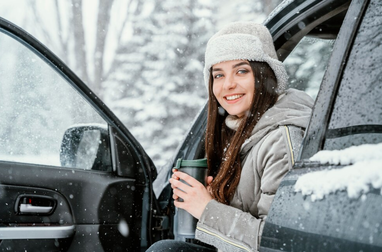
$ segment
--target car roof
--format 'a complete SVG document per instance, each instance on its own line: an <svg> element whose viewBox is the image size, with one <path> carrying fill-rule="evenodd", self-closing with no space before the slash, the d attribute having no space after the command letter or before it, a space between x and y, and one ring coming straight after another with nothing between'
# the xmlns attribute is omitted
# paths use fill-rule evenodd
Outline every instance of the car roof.
<svg viewBox="0 0 382 252"><path fill-rule="evenodd" d="M350 4L351 0L293 0L295 1L286 0L280 4L264 23L268 28L274 40L275 47L279 56L279 60L283 61L287 57L302 38L306 36L318 37L324 39L332 39L336 38L347 10Z"/></svg>

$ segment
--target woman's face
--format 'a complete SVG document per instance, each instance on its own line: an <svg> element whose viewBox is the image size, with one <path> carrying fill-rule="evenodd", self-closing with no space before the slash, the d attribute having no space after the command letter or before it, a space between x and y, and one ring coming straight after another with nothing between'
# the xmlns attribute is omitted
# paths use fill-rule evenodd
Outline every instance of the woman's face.
<svg viewBox="0 0 382 252"><path fill-rule="evenodd" d="M230 61L219 63L212 66L213 90L214 95L220 104L230 115L234 115L238 117L243 117L250 108L253 100L255 85L255 81L252 69L248 61L244 60L233 60Z"/></svg>

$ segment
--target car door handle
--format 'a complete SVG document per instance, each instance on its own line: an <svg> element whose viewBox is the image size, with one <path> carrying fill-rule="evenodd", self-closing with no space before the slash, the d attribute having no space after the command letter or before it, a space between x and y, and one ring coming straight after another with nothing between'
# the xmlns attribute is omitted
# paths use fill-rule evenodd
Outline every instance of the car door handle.
<svg viewBox="0 0 382 252"><path fill-rule="evenodd" d="M16 200L15 208L15 212L22 215L25 214L32 214L47 215L51 214L54 210L56 205L56 200L50 196L40 195L26 194L22 194L24 195L19 195L17 199Z"/></svg>
<svg viewBox="0 0 382 252"><path fill-rule="evenodd" d="M32 213L48 213L54 208L51 206L35 206L31 204L20 204L19 209L19 213L23 214Z"/></svg>

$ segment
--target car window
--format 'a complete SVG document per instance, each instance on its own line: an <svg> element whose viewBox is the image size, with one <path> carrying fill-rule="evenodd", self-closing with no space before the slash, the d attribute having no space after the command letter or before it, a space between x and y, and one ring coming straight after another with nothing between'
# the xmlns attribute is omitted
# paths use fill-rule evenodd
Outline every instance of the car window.
<svg viewBox="0 0 382 252"><path fill-rule="evenodd" d="M107 124L97 113L56 69L50 65L28 47L16 40L4 31L0 30L0 119L0 160L43 165L74 167L84 169L89 169L93 166L88 162L95 159L101 138L100 133L100 128L107 132ZM62 145L63 142L72 143L70 136L82 136L76 146L76 153L67 151L68 145ZM85 125L88 130L76 131L78 135L66 133L68 129L84 129ZM73 158L78 162L66 162L68 158ZM68 153L72 153L71 157Z"/></svg>
<svg viewBox="0 0 382 252"><path fill-rule="evenodd" d="M335 39L324 39L305 36L297 45L291 53L285 60L284 63L289 76L289 84L291 88L295 88L301 90L303 90L315 99L317 95L328 62L332 51Z"/></svg>
<svg viewBox="0 0 382 252"><path fill-rule="evenodd" d="M382 9L380 3L378 6L377 1L371 1L370 5L360 26L346 65L331 115L324 145L324 149L332 150L335 149L342 149L354 145L358 145L368 143L377 143L382 142L382 98L382 88L381 84L382 78L382 46L380 41L382 40L381 25L378 21Z"/></svg>

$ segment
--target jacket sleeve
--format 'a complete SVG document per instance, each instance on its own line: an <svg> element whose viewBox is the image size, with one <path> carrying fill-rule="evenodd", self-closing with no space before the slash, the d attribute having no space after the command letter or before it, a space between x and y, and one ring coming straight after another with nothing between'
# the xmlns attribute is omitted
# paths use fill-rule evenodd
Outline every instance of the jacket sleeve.
<svg viewBox="0 0 382 252"><path fill-rule="evenodd" d="M258 251L264 223L269 209L277 189L282 179L290 167L288 160L288 152L283 135L281 127L273 131L266 136L263 141L260 141L259 146L254 146L249 155L246 162L250 162L254 171L260 178L260 185L253 185L252 190L258 191L258 198L253 203L253 207L257 208L258 216L254 216L249 212L245 212L239 209L211 200L206 207L202 215L197 224L196 234L196 238L217 248L222 251L228 252L245 251Z"/></svg>

